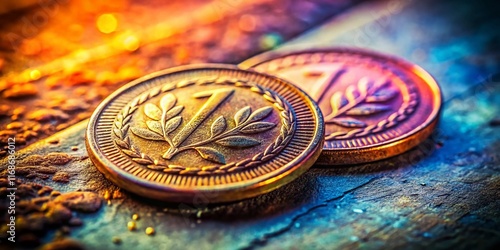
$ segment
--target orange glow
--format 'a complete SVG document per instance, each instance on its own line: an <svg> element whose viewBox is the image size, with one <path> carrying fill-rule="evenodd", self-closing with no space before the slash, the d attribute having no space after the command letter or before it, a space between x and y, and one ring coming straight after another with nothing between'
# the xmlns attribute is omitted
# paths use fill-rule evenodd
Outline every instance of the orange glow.
<svg viewBox="0 0 500 250"><path fill-rule="evenodd" d="M90 57L90 53L89 55L88 51L84 50L78 50L74 52L75 58L76 58L81 61L87 61Z"/></svg>
<svg viewBox="0 0 500 250"><path fill-rule="evenodd" d="M256 28L257 22L255 17L251 15L246 14L242 16L241 16L238 23L240 29L244 31L251 32L255 30Z"/></svg>
<svg viewBox="0 0 500 250"><path fill-rule="evenodd" d="M41 72L39 70L35 69L33 70L31 70L31 72L29 74L30 79L32 80L36 80L40 79L41 76Z"/></svg>
<svg viewBox="0 0 500 250"><path fill-rule="evenodd" d="M138 49L139 47L139 40L136 36L132 35L129 35L128 37L127 35L123 41L123 45L124 49L130 51L134 51Z"/></svg>
<svg viewBox="0 0 500 250"><path fill-rule="evenodd" d="M117 19L116 18L113 14L104 14L100 16L99 16L96 23L98 30L103 33L108 34L113 32L116 31L118 23Z"/></svg>
<svg viewBox="0 0 500 250"><path fill-rule="evenodd" d="M238 1L230 8L220 8L220 2L216 0L208 2L202 6L198 7L188 15L181 15L167 18L158 23L144 27L138 30L130 30L126 31L126 26L121 27L124 31L117 34L105 43L88 48L78 48L79 50L58 57L34 68L28 68L21 72L13 72L7 76L9 82L24 82L32 80L29 73L33 70L38 70L41 77L54 74L63 71L70 71L84 64L105 59L125 52L136 51L142 45L148 44L166 39L178 34L186 31L189 27L206 25L223 19L236 9L242 9L254 3L247 1ZM99 32L106 34L113 33L118 31L118 20L116 14L106 13L100 15L95 21L95 25ZM75 42L79 40L83 35L86 25L82 24L70 24L68 32L72 33ZM250 25L246 28L253 28L253 21L251 16L243 18L241 25ZM183 52L179 55L183 57Z"/></svg>

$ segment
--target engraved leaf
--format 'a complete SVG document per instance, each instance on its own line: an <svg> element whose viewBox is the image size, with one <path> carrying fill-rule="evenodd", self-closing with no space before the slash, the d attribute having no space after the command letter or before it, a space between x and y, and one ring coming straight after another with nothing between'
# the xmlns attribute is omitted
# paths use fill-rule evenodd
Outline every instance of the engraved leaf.
<svg viewBox="0 0 500 250"><path fill-rule="evenodd" d="M236 126L237 126L240 124L245 122L248 118L250 116L251 110L250 106L247 106L241 109L235 114L234 118Z"/></svg>
<svg viewBox="0 0 500 250"><path fill-rule="evenodd" d="M149 103L147 103L144 108L144 113L150 118L154 120L160 120L161 116L161 112L160 107L159 109L156 105Z"/></svg>
<svg viewBox="0 0 500 250"><path fill-rule="evenodd" d="M348 86L346 90L345 95L349 103L357 101L356 100L356 94L355 96L356 88L354 86L350 85L351 86Z"/></svg>
<svg viewBox="0 0 500 250"><path fill-rule="evenodd" d="M224 132L227 126L226 121L226 120L223 116L219 116L213 123L211 126L211 137L215 137L215 136L219 135Z"/></svg>
<svg viewBox="0 0 500 250"><path fill-rule="evenodd" d="M201 157L204 159L214 162L222 164L225 164L225 159L223 155L218 151L212 148L208 147L195 147L195 150L197 150Z"/></svg>
<svg viewBox="0 0 500 250"><path fill-rule="evenodd" d="M331 115L336 115L339 109L343 106L342 99L343 99L342 94L341 92L337 92L333 94L330 100L331 105L332 109Z"/></svg>
<svg viewBox="0 0 500 250"><path fill-rule="evenodd" d="M389 89L383 89L378 91L372 95L367 97L366 100L366 102L384 102L389 100L393 98L397 95L398 92L396 90L388 88Z"/></svg>
<svg viewBox="0 0 500 250"><path fill-rule="evenodd" d="M370 81L367 77L362 77L358 82L358 90L361 96L366 96L366 95Z"/></svg>
<svg viewBox="0 0 500 250"><path fill-rule="evenodd" d="M165 139L161 136L149 130L141 128L131 128L132 133L144 139L153 140L163 140Z"/></svg>
<svg viewBox="0 0 500 250"><path fill-rule="evenodd" d="M262 132L269 130L275 127L276 125L276 124L269 122L255 122L248 125L247 125L240 130L240 132L248 134L250 134Z"/></svg>
<svg viewBox="0 0 500 250"><path fill-rule="evenodd" d="M119 147L124 148L129 148L130 145L124 141L120 140L115 140L115 142Z"/></svg>
<svg viewBox="0 0 500 250"><path fill-rule="evenodd" d="M250 122L254 121L258 121L261 120L265 118L271 113L273 109L271 106L266 106L268 107L264 107L257 110L250 115L249 120Z"/></svg>
<svg viewBox="0 0 500 250"><path fill-rule="evenodd" d="M194 94L193 95L194 98L203 98L212 96L214 92L209 90L210 91L204 91L198 92Z"/></svg>
<svg viewBox="0 0 500 250"><path fill-rule="evenodd" d="M160 101L160 106L163 111L167 111L171 109L175 104L176 103L176 99L174 95L170 93L166 95L162 97L162 98Z"/></svg>
<svg viewBox="0 0 500 250"><path fill-rule="evenodd" d="M179 127L182 121L182 117L178 116L169 120L165 125L165 134L169 134L170 133Z"/></svg>
<svg viewBox="0 0 500 250"><path fill-rule="evenodd" d="M133 159L132 160L140 164L144 165L153 164L153 161L149 160L150 159L135 158Z"/></svg>
<svg viewBox="0 0 500 250"><path fill-rule="evenodd" d="M260 143L259 141L249 137L241 136L231 136L224 138L217 141L215 142L223 146L230 147L235 147L240 148L251 147L257 145L261 144Z"/></svg>
<svg viewBox="0 0 500 250"><path fill-rule="evenodd" d="M327 123L332 123L336 124L340 126L352 128L357 128L366 127L367 125L367 124L361 121L351 118L336 118L326 122Z"/></svg>
<svg viewBox="0 0 500 250"><path fill-rule="evenodd" d="M152 131L161 135L162 135L162 132L161 123L157 121L147 121L146 124L148 128Z"/></svg>
<svg viewBox="0 0 500 250"><path fill-rule="evenodd" d="M176 106L171 109L167 112L166 117L167 120L171 118L180 114L184 108L184 106L178 105L180 106Z"/></svg>
<svg viewBox="0 0 500 250"><path fill-rule="evenodd" d="M361 106L350 109L348 112L345 113L348 115L369 115L374 114L385 111L390 109L390 107L386 105L372 104L366 104Z"/></svg>

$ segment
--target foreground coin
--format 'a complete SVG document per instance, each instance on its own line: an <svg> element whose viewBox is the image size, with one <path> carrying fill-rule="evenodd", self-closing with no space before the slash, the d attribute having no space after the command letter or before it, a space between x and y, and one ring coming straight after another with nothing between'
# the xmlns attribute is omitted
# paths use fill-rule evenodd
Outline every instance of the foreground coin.
<svg viewBox="0 0 500 250"><path fill-rule="evenodd" d="M145 197L176 202L222 202L244 199L271 191L291 181L307 170L318 159L324 140L323 118L317 105L302 91L281 79L255 72L242 70L232 66L207 64L175 68L155 73L130 83L115 92L101 103L90 119L86 136L86 144L92 161L105 176L120 187Z"/></svg>
<svg viewBox="0 0 500 250"><path fill-rule="evenodd" d="M252 68L259 72L266 72L287 79L307 92L319 105L323 113L325 121L326 138L323 151L317 163L323 165L337 165L362 163L384 159L404 152L426 139L432 132L437 122L441 105L441 92L436 82L426 71L415 65L394 57L363 50L343 48L324 49L278 53L270 53L250 59L240 64L240 68L248 69Z"/></svg>

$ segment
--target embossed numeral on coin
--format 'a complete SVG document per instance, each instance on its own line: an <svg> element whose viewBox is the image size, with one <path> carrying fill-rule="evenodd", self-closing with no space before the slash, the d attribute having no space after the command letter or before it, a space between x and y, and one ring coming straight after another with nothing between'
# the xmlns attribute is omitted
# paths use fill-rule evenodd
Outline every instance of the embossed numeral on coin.
<svg viewBox="0 0 500 250"><path fill-rule="evenodd" d="M164 158L168 159L172 156L178 151L177 147L189 137L218 107L234 93L234 90L225 88L226 89L221 89L199 92L194 95L195 98L202 98L209 97L208 99L199 111L195 115L182 129L172 140L172 147L168 150L164 156Z"/></svg>
<svg viewBox="0 0 500 250"><path fill-rule="evenodd" d="M347 71L341 66L335 67L327 66L329 67L306 66L303 71L305 76L308 77L314 76L319 78L313 86L310 92L311 97L318 103L320 103L324 97L327 89L331 88L341 75Z"/></svg>
<svg viewBox="0 0 500 250"><path fill-rule="evenodd" d="M203 64L158 72L130 83L111 95L98 107L90 120L86 135L86 145L91 159L99 170L116 185L142 196L172 202L192 202L199 194L210 198L208 202L227 202L247 198L273 190L289 182L307 170L315 161L323 144L324 124L319 108L310 97L286 81L264 74L240 69L232 65L221 65Z"/></svg>
<svg viewBox="0 0 500 250"><path fill-rule="evenodd" d="M195 93L194 96L196 98L202 98L209 97L209 98L199 111L195 115L183 128L173 139L173 146L176 147L178 146L188 138L191 133L195 131L198 126L213 113L217 107L221 104L230 96L235 92L231 89L216 89L218 90L213 90Z"/></svg>
<svg viewBox="0 0 500 250"><path fill-rule="evenodd" d="M234 116L235 127L229 128L225 117L222 115L215 120L210 127L210 135L202 139L194 141L187 145L183 145L186 140L211 114L234 93L233 89L224 88L216 90L199 92L193 95L194 98L204 98L208 97L208 99L185 126L176 134L174 138L170 138L170 134L178 128L182 122L182 116L179 115L185 107L181 105L176 106L177 98L171 93L165 95L161 98L159 107L151 102L144 105L144 113L150 120L146 121L147 128L135 127L131 128L132 133L141 138L152 141L165 141L169 146L168 150L162 155L162 158L169 160L177 154L187 150L196 150L202 158L216 163L225 164L225 156L215 148L209 146L208 144L214 143L223 147L242 148L252 147L260 144L260 141L250 137L246 134L255 134L267 131L275 127L275 123L261 121L272 113L273 108L269 106L258 109L253 112L249 105L239 110ZM121 130L116 132L121 139L119 143L123 149L129 150L129 145L123 132ZM146 155L141 155L140 159L134 159L145 164L153 163L157 165L159 163ZM133 156L140 155L137 151Z"/></svg>

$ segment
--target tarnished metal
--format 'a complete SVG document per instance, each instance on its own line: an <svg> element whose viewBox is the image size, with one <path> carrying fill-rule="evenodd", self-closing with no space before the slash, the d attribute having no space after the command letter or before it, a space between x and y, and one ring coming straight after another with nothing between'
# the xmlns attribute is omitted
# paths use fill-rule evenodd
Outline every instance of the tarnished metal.
<svg viewBox="0 0 500 250"><path fill-rule="evenodd" d="M374 161L390 157L404 152L420 143L430 135L437 122L441 105L441 92L435 80L425 71L418 66L397 58L369 51L345 48L327 48L321 49L263 54L243 62L239 66L246 69L252 68L256 71L270 73L291 81L309 94L319 105L325 118L325 127L326 131L324 149L317 164L332 165L353 164Z"/></svg>
<svg viewBox="0 0 500 250"><path fill-rule="evenodd" d="M289 182L307 170L315 161L319 155L324 136L323 118L317 105L302 91L281 79L255 72L242 70L232 66L205 64L201 65L181 67L159 72L134 81L118 90L101 103L90 120L87 133L87 147L92 161L107 178L123 188L146 197L170 201L193 202L198 194L208 198L210 202L219 202L237 200L255 196L275 189Z"/></svg>

